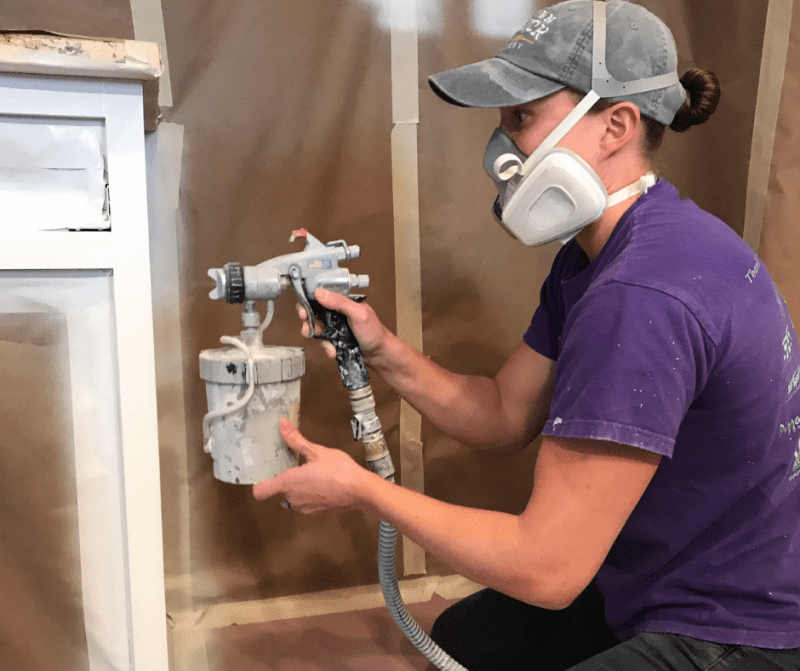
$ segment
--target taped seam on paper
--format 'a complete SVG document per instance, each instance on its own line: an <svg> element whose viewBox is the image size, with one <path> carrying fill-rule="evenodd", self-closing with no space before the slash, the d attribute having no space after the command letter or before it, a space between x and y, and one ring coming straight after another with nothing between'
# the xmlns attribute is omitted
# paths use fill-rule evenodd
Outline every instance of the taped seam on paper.
<svg viewBox="0 0 800 671"><path fill-rule="evenodd" d="M417 9L415 0L393 0L391 11L391 68L393 129L391 134L397 312L397 332L401 339L422 351L421 279L417 146L417 129L419 118L418 79L418 48ZM404 487L424 493L424 471L422 453L421 416L405 400L401 400L400 417L400 482ZM403 576L426 574L425 551L404 535L402 542L403 550Z"/></svg>
<svg viewBox="0 0 800 671"><path fill-rule="evenodd" d="M165 523L166 602L168 610L190 610L192 606L192 591L187 440L184 404L184 386L182 362L178 241L179 231L179 192L182 170L184 127L173 123L164 123L145 139L148 185L148 209L154 319L154 337L159 413L159 449L170 454L178 484L162 494L166 509L171 513L174 524ZM169 629L168 645L172 671L209 671L205 637L187 631L175 631L168 617Z"/></svg>
<svg viewBox="0 0 800 671"><path fill-rule="evenodd" d="M131 0L131 10L134 32L136 40L144 40L157 43L160 47L163 70L159 92L158 103L160 107L172 107L173 103L171 83L162 5L161 0Z"/></svg>
<svg viewBox="0 0 800 671"><path fill-rule="evenodd" d="M769 0L755 114L755 124L752 141L747 187L743 238L755 252L759 251L764 212L769 181L782 90L786 67L793 7L793 0Z"/></svg>
<svg viewBox="0 0 800 671"><path fill-rule="evenodd" d="M384 607L384 599L379 585L371 585L280 598L214 605L203 611L171 613L168 619L175 635L193 631L198 639L204 639L202 632L237 625L252 624L380 608ZM403 600L407 604L427 602L436 594L445 599L450 600L463 598L479 590L482 586L458 575L442 577L424 577L400 582L399 587Z"/></svg>

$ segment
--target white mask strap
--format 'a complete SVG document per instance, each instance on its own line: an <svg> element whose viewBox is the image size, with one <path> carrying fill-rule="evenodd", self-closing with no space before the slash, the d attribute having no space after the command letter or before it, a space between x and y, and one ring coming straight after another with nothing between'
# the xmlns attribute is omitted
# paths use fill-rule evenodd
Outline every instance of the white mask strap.
<svg viewBox="0 0 800 671"><path fill-rule="evenodd" d="M657 178L653 172L649 172L641 177L635 182L609 195L607 202L609 207L616 205L631 197L640 193L644 193L657 182Z"/></svg>
<svg viewBox="0 0 800 671"><path fill-rule="evenodd" d="M523 176L534 165L537 163L541 155L547 151L555 147L574 126L592 107L599 98L598 94L593 90L588 93L583 98L573 110L561 121L528 158L523 165L522 170Z"/></svg>
<svg viewBox="0 0 800 671"><path fill-rule="evenodd" d="M681 83L677 71L673 71L662 75L626 82L619 82L608 70L606 64L606 3L598 0L593 1L593 51L592 74L592 88L603 98L621 97L668 87Z"/></svg>
<svg viewBox="0 0 800 671"><path fill-rule="evenodd" d="M523 164L521 174L517 168L516 172L523 175L535 164L543 153L556 146L580 119L601 98L619 97L668 87L681 82L676 71L653 77L627 82L620 82L609 73L606 64L606 2L593 0L593 41L592 88L581 101L562 121L539 146Z"/></svg>
<svg viewBox="0 0 800 671"><path fill-rule="evenodd" d="M617 204L639 193L644 193L657 182L657 178L653 172L649 172L641 177L635 182L608 196L607 202L609 207ZM559 239L562 244L567 244L582 229L578 229Z"/></svg>
<svg viewBox="0 0 800 671"><path fill-rule="evenodd" d="M517 157L512 154L505 154L497 158L493 166L493 172L496 177L503 181L509 180L516 175L524 176L531 167L535 165L543 154L556 146L572 128L591 108L599 98L596 92L590 91L566 116L540 144L534 152L523 162Z"/></svg>

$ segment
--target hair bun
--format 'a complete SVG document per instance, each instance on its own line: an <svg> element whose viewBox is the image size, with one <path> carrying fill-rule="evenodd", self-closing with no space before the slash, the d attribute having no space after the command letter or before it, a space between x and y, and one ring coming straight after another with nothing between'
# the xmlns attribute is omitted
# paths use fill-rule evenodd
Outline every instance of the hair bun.
<svg viewBox="0 0 800 671"><path fill-rule="evenodd" d="M670 128L678 132L683 132L696 125L704 123L716 109L720 98L721 90L718 79L712 72L698 68L691 68L679 79L687 93L687 99L676 114Z"/></svg>

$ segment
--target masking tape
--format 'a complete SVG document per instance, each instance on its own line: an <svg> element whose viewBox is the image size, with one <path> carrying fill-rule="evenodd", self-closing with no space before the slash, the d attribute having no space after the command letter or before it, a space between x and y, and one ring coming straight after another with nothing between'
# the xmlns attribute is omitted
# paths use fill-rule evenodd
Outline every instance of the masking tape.
<svg viewBox="0 0 800 671"><path fill-rule="evenodd" d="M217 604L203 611L170 613L169 620L175 644L183 646L184 655L198 655L199 640L205 640L203 632L235 625L245 625L380 608L384 606L384 599L379 585L366 586L312 593L297 596L245 602ZM399 582L399 587L404 603L411 604L430 601L435 593L447 600L465 598L483 587L461 576L454 575L442 577L429 576ZM195 636L186 636L193 631Z"/></svg>
<svg viewBox="0 0 800 671"><path fill-rule="evenodd" d="M396 276L398 336L418 349L422 348L421 292L419 211L418 177L417 170L417 124L398 124L393 128L391 138L394 217L394 237L396 261Z"/></svg>
<svg viewBox="0 0 800 671"><path fill-rule="evenodd" d="M781 96L786 67L793 6L793 0L770 0L768 7L755 114L755 123L752 141L747 187L743 238L755 252L759 251L763 219L771 168Z"/></svg>
<svg viewBox="0 0 800 671"><path fill-rule="evenodd" d="M173 103L170 74L162 6L161 0L131 0L131 10L135 39L158 43L160 49L162 62L164 69L160 79L159 94L159 107L172 107Z"/></svg>
<svg viewBox="0 0 800 671"><path fill-rule="evenodd" d="M418 182L417 161L417 124L404 123L394 126L391 137L394 214L395 262L397 305L397 329L398 337L422 351L421 284ZM408 404L401 400L400 427L400 464L401 484L420 493L424 491L424 480L421 435L421 416ZM423 548L403 537L403 559L404 575L425 574L425 554Z"/></svg>
<svg viewBox="0 0 800 671"><path fill-rule="evenodd" d="M166 603L168 610L186 611L192 608L192 581L190 558L189 478L188 471L181 333L178 241L179 193L182 165L184 130L182 126L163 122L156 132L146 135L145 142L148 170L148 210L154 319L154 344L156 360L157 399L159 408L159 439L161 452L169 454L168 467L162 469L163 476L171 478L170 485L161 493L165 510L164 533ZM168 616L168 650L171 671L209 671L204 632L177 630Z"/></svg>
<svg viewBox="0 0 800 671"><path fill-rule="evenodd" d="M418 37L416 0L395 0L391 7L391 67L393 128L391 137L394 213L396 286L397 298L397 330L399 338L422 351L422 339L418 173L417 148L417 125L419 120L418 71ZM400 482L405 487L423 493L424 483L420 415L406 401L401 401L400 422ZM426 573L425 550L409 539L403 536L403 575L417 575Z"/></svg>
<svg viewBox="0 0 800 671"><path fill-rule="evenodd" d="M206 632L187 629L175 628L172 620L168 618L168 622L171 626L169 631L170 667L171 671L209 671L210 667L208 658L206 642Z"/></svg>
<svg viewBox="0 0 800 671"><path fill-rule="evenodd" d="M423 447L421 441L413 439L412 435L419 435L421 420L419 414L404 401L401 401L401 428L400 454L402 481L403 486L414 491L423 492L424 488L424 476L422 452ZM403 554L403 576L426 574L425 553L423 549L407 537L403 536L402 542Z"/></svg>
<svg viewBox="0 0 800 671"><path fill-rule="evenodd" d="M394 123L419 123L418 76L418 36L416 10L416 0L393 0L391 11L392 30L390 43L391 59L392 106Z"/></svg>
<svg viewBox="0 0 800 671"><path fill-rule="evenodd" d="M159 409L159 437L161 453L169 455L168 465L162 468L164 477L170 479L170 485L162 493L163 504L167 513L164 525L164 541L168 607L183 610L191 607L191 595L188 470L181 332L178 242L179 193L182 165L184 130L182 126L164 122L156 132L146 136L145 145L148 167L148 209L151 269L151 284L153 289L154 339L156 367L157 401Z"/></svg>

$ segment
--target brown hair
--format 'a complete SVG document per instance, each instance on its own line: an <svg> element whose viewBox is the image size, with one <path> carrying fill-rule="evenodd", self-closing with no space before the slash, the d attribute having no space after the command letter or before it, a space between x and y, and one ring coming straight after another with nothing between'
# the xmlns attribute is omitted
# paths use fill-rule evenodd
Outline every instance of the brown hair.
<svg viewBox="0 0 800 671"><path fill-rule="evenodd" d="M685 132L691 127L705 122L713 113L718 105L721 93L720 83L714 73L700 68L691 68L679 79L686 92L686 99L676 114L669 128L677 132ZM667 126L646 116L641 116L644 127L644 149L649 156L661 145ZM599 100L589 112L602 112L620 101L609 100Z"/></svg>
<svg viewBox="0 0 800 671"><path fill-rule="evenodd" d="M716 109L720 98L721 88L718 79L712 72L693 67L683 75L680 80L687 93L687 99L676 114L670 128L678 132L684 132L692 126L704 123Z"/></svg>

